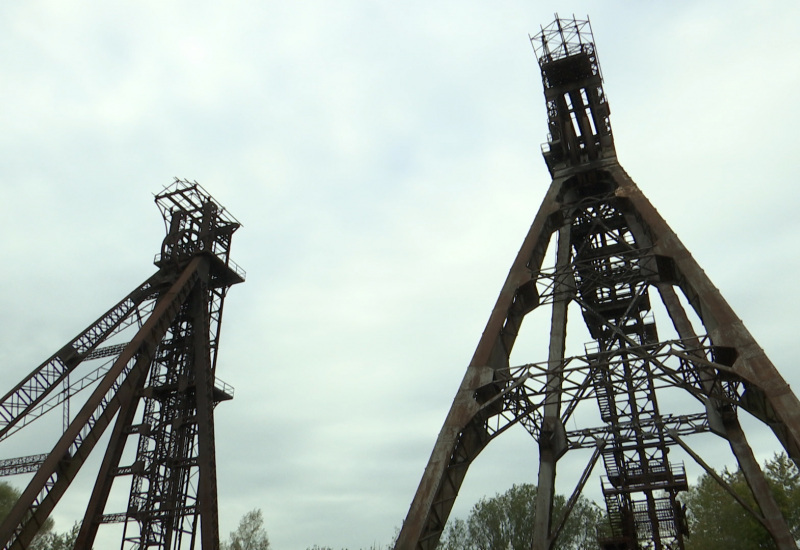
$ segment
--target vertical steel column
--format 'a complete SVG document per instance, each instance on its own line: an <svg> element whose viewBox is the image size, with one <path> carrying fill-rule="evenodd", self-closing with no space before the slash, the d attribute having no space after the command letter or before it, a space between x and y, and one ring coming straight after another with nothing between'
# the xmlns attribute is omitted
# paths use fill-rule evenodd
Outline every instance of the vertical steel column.
<svg viewBox="0 0 800 550"><path fill-rule="evenodd" d="M208 304L205 297L209 292L205 287L202 293L198 293L197 299L192 302L192 314L197 331L194 338L194 385L198 439L197 458L199 470L198 508L201 519L201 545L204 550L219 550L219 533L215 444L214 435L214 418L213 381L209 341L207 337L209 333L209 323Z"/></svg>
<svg viewBox="0 0 800 550"><path fill-rule="evenodd" d="M565 429L561 420L561 409L563 372L565 355L567 322L567 308L574 292L574 280L571 267L571 225L565 225L559 231L553 302L548 360L548 372L541 432L539 443L539 463L538 486L535 507L536 513L534 521L533 542L533 550L550 550L554 541L551 530L553 506L555 492L556 462L566 451Z"/></svg>

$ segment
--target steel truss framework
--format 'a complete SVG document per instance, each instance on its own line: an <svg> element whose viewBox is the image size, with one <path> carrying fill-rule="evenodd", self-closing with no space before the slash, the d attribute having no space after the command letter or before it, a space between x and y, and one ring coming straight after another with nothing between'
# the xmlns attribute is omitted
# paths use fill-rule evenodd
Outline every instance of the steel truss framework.
<svg viewBox="0 0 800 550"><path fill-rule="evenodd" d="M244 273L230 258L231 235L241 226L199 184L177 179L155 197L168 232L155 261L158 271L21 381L0 400L0 442L5 440L55 408L63 408L63 432L48 453L0 461L0 474L33 473L31 481L0 528L0 540L5 550L27 548L109 426L113 427L74 548L92 548L101 523L123 523L121 548L155 548L167 550L194 548L215 549L219 547L214 429L214 406L233 397L233 390L215 377L224 298L231 285L244 281ZM130 478L127 507L119 513L105 513L113 483ZM76 394L90 389L79 410L73 413L67 405L77 402Z"/></svg>
<svg viewBox="0 0 800 550"><path fill-rule="evenodd" d="M800 403L756 342L674 233L617 162L599 64L589 21L557 19L531 39L540 65L547 107L549 134L543 153L553 181L515 260L444 423L396 543L396 550L435 550L469 466L490 441L514 425L521 424L539 444L539 471L533 549L552 549L571 510L598 462L606 469L601 483L609 520L598 536L599 547L608 550L683 548L688 525L678 495L688 487L683 465L669 462L669 449L677 445L715 475L683 438L694 433L713 432L727 440L751 488L758 510L744 504L768 530L779 549L797 548L738 422L737 410L743 409L770 427L795 463L800 457ZM542 362L512 367L510 355L525 316L544 305L551 308L548 355ZM552 517L557 463L569 450L593 450L562 517ZM567 311L580 310L591 340L581 356L566 357ZM660 340L650 301L659 296L677 338ZM576 409L592 401L596 425L568 431L567 427L587 418L576 414ZM691 396L689 410L666 412L675 393ZM543 267L550 242L557 255L554 268Z"/></svg>

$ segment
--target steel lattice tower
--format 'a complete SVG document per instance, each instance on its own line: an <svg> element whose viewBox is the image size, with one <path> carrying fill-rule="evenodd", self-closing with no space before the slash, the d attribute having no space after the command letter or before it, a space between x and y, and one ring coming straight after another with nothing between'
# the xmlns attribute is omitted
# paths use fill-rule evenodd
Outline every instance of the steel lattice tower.
<svg viewBox="0 0 800 550"><path fill-rule="evenodd" d="M768 530L779 549L797 548L739 423L738 410L745 410L771 429L795 463L800 459L800 402L688 251L617 161L607 104L589 20L556 20L531 39L540 66L547 108L549 137L542 151L553 180L505 283L439 435L396 544L396 550L435 550L469 466L489 442L515 424L523 425L539 446L538 489L532 543L534 550L551 549L598 461L603 465L602 491L609 521L597 538L603 550L682 549L688 526L678 494L688 488L684 465L669 462L669 448L680 447L718 480L722 481L686 441L690 435L711 432L727 440L751 490L758 509L744 504ZM514 366L509 359L525 315L544 307L550 307L549 349L541 362ZM552 517L557 462L568 452L579 449L591 450L591 454L561 517ZM567 357L567 310L580 312L591 340L580 355ZM691 406L672 411L675 391L691 396ZM653 303L660 298L666 322L657 327ZM555 267L543 267L549 246L555 253ZM592 406L591 417L576 415L576 409ZM661 339L658 330L675 332L677 338ZM596 425L568 427L589 417Z"/></svg>
<svg viewBox="0 0 800 550"><path fill-rule="evenodd" d="M48 453L0 461L0 474L33 473L31 481L0 528L0 539L4 549L26 549L97 444L103 432L113 424L97 478L84 516L75 548L92 548L101 523L123 523L122 548L177 550L190 548L217 549L219 545L214 428L214 408L219 402L233 398L233 389L215 378L224 298L231 285L244 281L244 273L230 258L231 235L241 226L199 184L177 179L155 197L168 231L155 261L158 271L21 381L0 400L0 442L5 440L55 408L64 407L63 432ZM105 513L112 487L121 478L131 479L127 506L121 513ZM78 402L77 393L91 390L78 411L71 414L69 404Z"/></svg>

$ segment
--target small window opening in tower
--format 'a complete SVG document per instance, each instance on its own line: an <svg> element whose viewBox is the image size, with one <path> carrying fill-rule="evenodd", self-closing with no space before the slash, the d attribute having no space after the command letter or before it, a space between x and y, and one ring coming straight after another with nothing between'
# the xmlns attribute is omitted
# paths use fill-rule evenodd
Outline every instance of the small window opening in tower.
<svg viewBox="0 0 800 550"><path fill-rule="evenodd" d="M578 121L576 112L572 111L570 114L574 130L577 137L581 137L582 136L579 123Z"/></svg>
<svg viewBox="0 0 800 550"><path fill-rule="evenodd" d="M593 136L596 136L598 133L594 120L594 117L592 112L591 107L587 106L585 110L586 116L589 122L591 128L591 132Z"/></svg>
<svg viewBox="0 0 800 550"><path fill-rule="evenodd" d="M585 88L581 88L580 92L580 96L582 101L582 105L585 106L589 106L590 104Z"/></svg>

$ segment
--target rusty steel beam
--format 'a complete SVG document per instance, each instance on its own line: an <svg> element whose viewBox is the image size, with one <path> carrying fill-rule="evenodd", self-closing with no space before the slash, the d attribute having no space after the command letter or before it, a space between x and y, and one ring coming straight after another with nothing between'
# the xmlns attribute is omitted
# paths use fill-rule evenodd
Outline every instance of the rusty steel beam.
<svg viewBox="0 0 800 550"><path fill-rule="evenodd" d="M75 548L93 548L98 529L102 521L98 521L98 517L102 519L102 513L106 506L115 476L121 474L118 470L125 443L132 427L139 400L134 398L128 401L118 414L105 454L76 539ZM134 389L134 394L139 396L147 376L139 376Z"/></svg>
<svg viewBox="0 0 800 550"><path fill-rule="evenodd" d="M26 425L39 416L31 414L60 384L81 361L92 353L96 346L115 334L138 309L141 303L152 293L160 278L158 273L147 280L78 335L71 341L33 371L6 394L0 401L0 440L5 439L18 424Z"/></svg>
<svg viewBox="0 0 800 550"><path fill-rule="evenodd" d="M559 230L557 247L555 294L551 317L551 329L548 362L548 372L541 430L543 435L539 438L539 449L540 455L537 492L535 505L534 548L550 549L552 540L552 516L555 493L556 469L556 462L567 450L565 427L561 419L561 401L560 397L563 381L563 368L565 359L568 305L575 290L570 261L571 257L570 244L570 226L564 226Z"/></svg>
<svg viewBox="0 0 800 550"><path fill-rule="evenodd" d="M438 437L419 486L396 542L395 550L433 550L436 546L469 465L486 444L473 445L472 452L461 461L450 460L463 434L467 437L481 426L481 419L476 417L481 408L474 396L477 391L493 381L495 371L509 368L509 356L526 310L531 311L539 305L534 294L525 292L535 278L535 270L542 265L551 233L559 216L559 210L555 201L560 189L555 183L550 188L516 259L491 315ZM434 502L448 502L447 506L434 507ZM515 303L522 305L518 310L511 310Z"/></svg>
<svg viewBox="0 0 800 550"><path fill-rule="evenodd" d="M37 470L44 462L47 457L47 454L37 454L28 456L18 457L10 459L0 460L0 476L6 476L33 472Z"/></svg>
<svg viewBox="0 0 800 550"><path fill-rule="evenodd" d="M201 518L201 548L211 550L219 550L219 527L218 516L216 459L214 429L214 378L212 374L211 344L206 336L210 330L209 322L203 293L198 292L191 303L190 314L193 318L196 331L193 341L194 353L193 369L195 382L196 412L198 419L198 431L197 438L198 448L197 457L199 469L198 505ZM197 333L202 334L203 338L198 337Z"/></svg>

